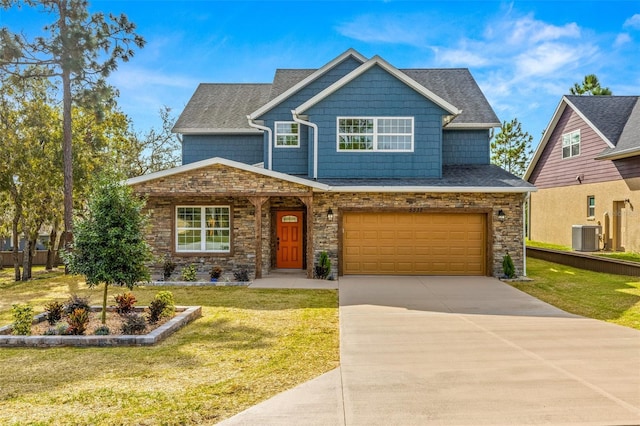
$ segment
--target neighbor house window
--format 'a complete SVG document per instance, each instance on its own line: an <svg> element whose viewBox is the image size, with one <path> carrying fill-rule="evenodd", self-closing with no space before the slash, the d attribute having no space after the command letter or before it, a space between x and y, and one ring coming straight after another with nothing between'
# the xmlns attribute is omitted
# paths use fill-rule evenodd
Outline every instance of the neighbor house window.
<svg viewBox="0 0 640 426"><path fill-rule="evenodd" d="M338 151L373 151L396 152L409 152L413 151L413 118L393 117L374 117L340 118L339 116L337 126L337 144Z"/></svg>
<svg viewBox="0 0 640 426"><path fill-rule="evenodd" d="M595 217L595 196L588 196L587 199L587 216L590 217Z"/></svg>
<svg viewBox="0 0 640 426"><path fill-rule="evenodd" d="M578 130L573 132L562 135L562 158L568 158L580 155L580 131Z"/></svg>
<svg viewBox="0 0 640 426"><path fill-rule="evenodd" d="M221 253L230 252L230 206L178 206L176 209L176 252L219 252Z"/></svg>
<svg viewBox="0 0 640 426"><path fill-rule="evenodd" d="M295 122L275 122L275 147L299 147L299 124Z"/></svg>

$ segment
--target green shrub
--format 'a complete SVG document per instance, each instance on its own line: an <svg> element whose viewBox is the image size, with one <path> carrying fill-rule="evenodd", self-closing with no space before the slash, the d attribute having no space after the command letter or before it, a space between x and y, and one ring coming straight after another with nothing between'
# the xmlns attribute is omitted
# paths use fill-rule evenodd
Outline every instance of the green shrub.
<svg viewBox="0 0 640 426"><path fill-rule="evenodd" d="M177 266L178 265L174 262L172 260L169 256L166 256L164 261L163 264L163 277L164 281L168 281L175 270Z"/></svg>
<svg viewBox="0 0 640 426"><path fill-rule="evenodd" d="M175 313L175 300L172 292L168 291L159 291L155 296L155 300L160 300L165 303L165 307L161 313L161 317L172 317Z"/></svg>
<svg viewBox="0 0 640 426"><path fill-rule="evenodd" d="M45 317L48 323L53 326L59 321L61 320L64 313L64 305L57 301L53 301L48 303L44 305L45 311Z"/></svg>
<svg viewBox="0 0 640 426"><path fill-rule="evenodd" d="M248 282L250 281L247 269L241 266L238 270L234 271L233 276L234 274L234 280L237 282Z"/></svg>
<svg viewBox="0 0 640 426"><path fill-rule="evenodd" d="M167 306L166 301L156 298L149 304L147 321L151 324L155 324L163 317L163 313Z"/></svg>
<svg viewBox="0 0 640 426"><path fill-rule="evenodd" d="M114 298L117 304L116 308L116 312L121 315L127 314L133 311L135 303L138 302L134 295L130 292L125 292L125 293L114 296Z"/></svg>
<svg viewBox="0 0 640 426"><path fill-rule="evenodd" d="M331 270L331 262L326 251L322 251L320 254L318 264L315 268L316 278L322 279L326 279L329 277Z"/></svg>
<svg viewBox="0 0 640 426"><path fill-rule="evenodd" d="M33 318L33 308L26 304L13 304L12 309L13 321L12 334L17 335L30 335Z"/></svg>
<svg viewBox="0 0 640 426"><path fill-rule="evenodd" d="M514 278L515 276L515 268L514 263L508 252L507 252L505 256L503 258L502 266L504 275L508 278Z"/></svg>
<svg viewBox="0 0 640 426"><path fill-rule="evenodd" d="M197 277L197 269L195 265L191 264L182 269L181 274L183 282L184 281L196 281Z"/></svg>
<svg viewBox="0 0 640 426"><path fill-rule="evenodd" d="M66 322L61 322L56 325L56 334L61 335L66 335L71 334L70 331L70 327L68 323Z"/></svg>
<svg viewBox="0 0 640 426"><path fill-rule="evenodd" d="M64 310L67 315L71 314L77 309L83 309L88 312L90 311L89 297L82 297L78 295L74 294L69 297L64 306Z"/></svg>
<svg viewBox="0 0 640 426"><path fill-rule="evenodd" d="M110 328L105 325L103 325L99 327L94 331L95 336L96 335L109 335L110 333Z"/></svg>
<svg viewBox="0 0 640 426"><path fill-rule="evenodd" d="M89 311L83 308L76 308L72 313L68 315L67 319L69 324L69 327L67 331L68 334L77 335L82 335L85 333L89 320Z"/></svg>
<svg viewBox="0 0 640 426"><path fill-rule="evenodd" d="M136 313L132 313L125 316L125 320L121 328L121 332L126 335L143 334L146 329L146 323L144 318L140 315Z"/></svg>

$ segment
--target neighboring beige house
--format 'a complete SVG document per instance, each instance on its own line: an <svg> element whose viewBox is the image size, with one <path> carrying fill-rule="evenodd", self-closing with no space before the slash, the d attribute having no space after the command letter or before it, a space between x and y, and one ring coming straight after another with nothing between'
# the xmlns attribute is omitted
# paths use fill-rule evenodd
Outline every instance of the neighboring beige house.
<svg viewBox="0 0 640 426"><path fill-rule="evenodd" d="M525 174L524 179L536 186L538 191L531 194L529 236L531 240L572 246L573 225L596 225L601 226L597 244L599 250L640 252L640 104L638 96L564 96L558 106Z"/></svg>

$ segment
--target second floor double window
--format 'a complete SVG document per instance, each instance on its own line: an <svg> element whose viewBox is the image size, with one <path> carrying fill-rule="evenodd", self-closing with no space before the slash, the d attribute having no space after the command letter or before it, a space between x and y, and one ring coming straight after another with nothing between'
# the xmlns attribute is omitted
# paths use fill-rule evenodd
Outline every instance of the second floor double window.
<svg viewBox="0 0 640 426"><path fill-rule="evenodd" d="M580 130L577 130L570 133L562 134L562 158L569 158L580 155L580 143L581 139L580 134Z"/></svg>
<svg viewBox="0 0 640 426"><path fill-rule="evenodd" d="M299 124L295 122L275 122L275 147L285 147L294 148L299 147Z"/></svg>
<svg viewBox="0 0 640 426"><path fill-rule="evenodd" d="M396 152L412 152L414 127L412 117L337 117L337 151L373 151Z"/></svg>

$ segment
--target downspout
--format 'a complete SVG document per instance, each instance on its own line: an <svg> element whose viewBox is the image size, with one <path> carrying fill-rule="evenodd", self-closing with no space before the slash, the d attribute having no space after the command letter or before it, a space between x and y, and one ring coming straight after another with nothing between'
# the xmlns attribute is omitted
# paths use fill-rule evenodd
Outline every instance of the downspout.
<svg viewBox="0 0 640 426"><path fill-rule="evenodd" d="M313 151L313 179L317 181L318 159L318 128L317 124L312 123L308 121L302 120L298 115L295 110L291 110L292 115L295 122L301 124L312 127L314 135L313 142L314 146Z"/></svg>
<svg viewBox="0 0 640 426"><path fill-rule="evenodd" d="M247 116L248 123L250 127L265 131L267 132L268 138L268 170L272 170L272 129L266 126L260 125L256 123L251 119L250 115Z"/></svg>
<svg viewBox="0 0 640 426"><path fill-rule="evenodd" d="M523 276L526 277L527 275L526 244L527 234L526 236L527 224L527 217L530 221L531 214L529 213L527 216L527 210L531 208L529 202L531 193L527 191L525 198L523 202L523 244Z"/></svg>

